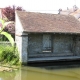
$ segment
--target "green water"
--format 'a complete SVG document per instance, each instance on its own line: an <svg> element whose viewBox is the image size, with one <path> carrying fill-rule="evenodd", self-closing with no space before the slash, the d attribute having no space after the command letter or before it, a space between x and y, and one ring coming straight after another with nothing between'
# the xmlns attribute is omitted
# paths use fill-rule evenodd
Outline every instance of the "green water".
<svg viewBox="0 0 80 80"><path fill-rule="evenodd" d="M59 69L49 69L41 68L33 67L25 66L27 67L22 67L19 71L9 72L0 72L0 80L80 80L80 67L75 68L71 68Z"/></svg>

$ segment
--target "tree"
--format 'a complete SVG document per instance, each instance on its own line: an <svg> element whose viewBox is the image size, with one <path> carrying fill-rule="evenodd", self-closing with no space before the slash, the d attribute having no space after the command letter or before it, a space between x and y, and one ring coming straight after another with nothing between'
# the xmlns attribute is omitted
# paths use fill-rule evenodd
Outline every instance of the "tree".
<svg viewBox="0 0 80 80"><path fill-rule="evenodd" d="M15 41L15 22L13 21L9 21L8 24L4 29L4 31L8 32L10 35L11 33L11 35L14 39Z"/></svg>
<svg viewBox="0 0 80 80"><path fill-rule="evenodd" d="M9 21L15 21L15 10L24 11L24 9L23 8L18 6L19 7L13 6L11 7L10 5L9 7L5 7L2 11L3 14L7 17Z"/></svg>
<svg viewBox="0 0 80 80"><path fill-rule="evenodd" d="M6 33L8 32L3 31L5 27L5 26L9 24L8 22L4 22L4 20L0 19L0 21L2 24L2 28L0 30L0 34L5 36L10 42L13 47L14 45L14 40L11 35L12 34Z"/></svg>
<svg viewBox="0 0 80 80"><path fill-rule="evenodd" d="M6 8L2 9L2 13L7 17L2 19L5 19L3 20L10 22L4 29L4 31L5 31L11 34L14 39L15 39L15 10L24 11L24 9L23 8L18 6L19 7L13 6L12 7L10 6L8 7L4 7Z"/></svg>

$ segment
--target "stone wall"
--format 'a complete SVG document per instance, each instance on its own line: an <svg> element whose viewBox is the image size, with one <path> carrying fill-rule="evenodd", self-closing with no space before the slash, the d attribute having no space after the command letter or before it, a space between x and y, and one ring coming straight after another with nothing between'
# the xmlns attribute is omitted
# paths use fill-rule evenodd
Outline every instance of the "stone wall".
<svg viewBox="0 0 80 80"><path fill-rule="evenodd" d="M71 35L65 35L67 34L61 35L63 34L60 35L56 34L58 35L53 35L53 52L56 53L61 53L59 54L64 53L66 54L66 51L68 53L72 52L72 46L73 42L72 37Z"/></svg>
<svg viewBox="0 0 80 80"><path fill-rule="evenodd" d="M42 43L42 34L29 34L29 37L28 42L29 40L28 45L28 53L31 54L38 53L42 53L42 46L43 48Z"/></svg>
<svg viewBox="0 0 80 80"><path fill-rule="evenodd" d="M11 46L11 43L8 41L0 41L0 45L2 45L9 46L7 45Z"/></svg>
<svg viewBox="0 0 80 80"><path fill-rule="evenodd" d="M27 52L28 44L28 35L26 34L27 35L22 34L21 36L16 35L16 45L18 49L19 53L20 61L21 63L26 64L28 59L28 50Z"/></svg>
<svg viewBox="0 0 80 80"><path fill-rule="evenodd" d="M22 62L22 37L20 36L15 36L16 41L15 39L16 43L16 45L18 49L19 54L20 62Z"/></svg>
<svg viewBox="0 0 80 80"><path fill-rule="evenodd" d="M72 35L62 34L50 34L52 38L51 39L52 45L51 43L52 47L52 52L45 52L44 54L43 49L43 43L44 45L43 40L43 35L45 34L22 34L21 36L17 35L16 36L16 44L18 48L20 55L19 53L20 58L20 62L25 63L27 63L29 57L39 57L54 56L69 56L80 55L80 38L78 36L73 39L74 36L76 36L76 35Z"/></svg>
<svg viewBox="0 0 80 80"><path fill-rule="evenodd" d="M78 37L80 36L76 37L75 41L73 47L74 45L74 49L75 55L80 55L80 37Z"/></svg>
<svg viewBox="0 0 80 80"><path fill-rule="evenodd" d="M27 49L28 43L28 34L23 32L24 29L23 28L20 20L17 14L17 12L15 16L16 16L16 20L15 18L16 22L15 27L16 25L15 30L15 40L17 48L18 48L20 60L21 63L26 64L27 63L28 55Z"/></svg>
<svg viewBox="0 0 80 80"><path fill-rule="evenodd" d="M73 39L73 35L61 34L51 34L52 36L52 43L53 49L52 53L45 53L45 55L50 54L52 55L53 53L53 56L60 56L73 55L77 55L75 54L80 55L80 44L79 46L80 42L77 41L76 45L73 49L73 45L75 42ZM43 49L43 34L29 34L29 37L28 42L29 40L28 45L28 53L29 55L33 54L34 55L38 54L41 55L39 54L43 55L43 51L42 53Z"/></svg>

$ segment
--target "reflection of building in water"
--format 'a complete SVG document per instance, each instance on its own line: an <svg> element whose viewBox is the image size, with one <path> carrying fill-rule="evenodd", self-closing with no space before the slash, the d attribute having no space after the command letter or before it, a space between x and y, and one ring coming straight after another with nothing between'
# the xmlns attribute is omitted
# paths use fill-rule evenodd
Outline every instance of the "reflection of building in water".
<svg viewBox="0 0 80 80"><path fill-rule="evenodd" d="M21 77L21 70L20 70L14 74L16 74L16 75L14 79L15 80L22 80Z"/></svg>

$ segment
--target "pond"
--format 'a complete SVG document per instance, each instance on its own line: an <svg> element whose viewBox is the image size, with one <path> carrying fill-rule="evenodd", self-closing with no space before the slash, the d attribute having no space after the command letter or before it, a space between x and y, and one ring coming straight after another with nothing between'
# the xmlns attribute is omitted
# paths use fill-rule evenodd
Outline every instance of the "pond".
<svg viewBox="0 0 80 80"><path fill-rule="evenodd" d="M25 66L23 66L20 70L11 72L0 72L0 80L80 80L80 66L71 67L73 66L71 66L63 68L61 66L57 66L62 68L54 68L54 66L40 67Z"/></svg>

